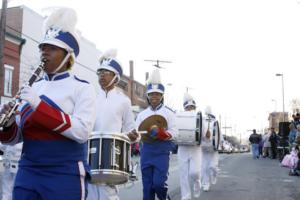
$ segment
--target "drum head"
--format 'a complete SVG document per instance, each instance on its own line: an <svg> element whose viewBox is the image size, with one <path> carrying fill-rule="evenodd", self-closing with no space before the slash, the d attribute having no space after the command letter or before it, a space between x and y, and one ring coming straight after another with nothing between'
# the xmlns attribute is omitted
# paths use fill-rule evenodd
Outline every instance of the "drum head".
<svg viewBox="0 0 300 200"><path fill-rule="evenodd" d="M121 171L113 170L109 170L101 169L99 170L91 170L91 178L90 182L93 184L106 185L117 185L126 183L129 179L129 174Z"/></svg>
<svg viewBox="0 0 300 200"><path fill-rule="evenodd" d="M202 114L201 112L191 111L181 111L176 113L176 125L178 129L178 135L176 139L176 143L179 145L189 146L200 145L201 141L202 123Z"/></svg>

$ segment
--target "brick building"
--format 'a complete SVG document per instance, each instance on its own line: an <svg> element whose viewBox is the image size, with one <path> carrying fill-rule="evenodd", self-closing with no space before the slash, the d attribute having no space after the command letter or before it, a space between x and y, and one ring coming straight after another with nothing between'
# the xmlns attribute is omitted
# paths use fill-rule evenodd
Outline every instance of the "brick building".
<svg viewBox="0 0 300 200"><path fill-rule="evenodd" d="M122 89L125 94L129 97L133 106L135 106L136 110L134 111L138 112L142 109L146 108L148 104L147 105L146 94L146 86L134 80L134 70L133 61L130 61L129 66L130 64L130 75L128 76L124 75L121 77L121 81L119 82L117 86L121 89Z"/></svg>
<svg viewBox="0 0 300 200"><path fill-rule="evenodd" d="M274 112L270 113L268 118L269 124L269 128L273 127L278 133L279 127L279 122L282 122L283 120L283 112ZM285 121L289 121L289 119L288 112L285 112L285 118L284 116Z"/></svg>
<svg viewBox="0 0 300 200"><path fill-rule="evenodd" d="M22 48L25 43L25 39L22 38L20 30L22 29L22 25L21 21L19 17L19 9L13 8L15 9L8 9L6 21L6 29L4 47L3 67L2 68L3 72L3 76L0 76L1 89L0 90L0 97L1 95L0 102L1 104L7 102L16 94L19 89L20 59Z"/></svg>

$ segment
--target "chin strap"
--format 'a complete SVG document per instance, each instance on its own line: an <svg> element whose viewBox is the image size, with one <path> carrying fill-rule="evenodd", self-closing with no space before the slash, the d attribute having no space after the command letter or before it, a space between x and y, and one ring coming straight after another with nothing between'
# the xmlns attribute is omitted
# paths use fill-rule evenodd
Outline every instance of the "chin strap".
<svg viewBox="0 0 300 200"><path fill-rule="evenodd" d="M68 60L71 55L71 54L69 51L59 66L52 72L50 73L52 74L56 74L64 65Z"/></svg>
<svg viewBox="0 0 300 200"><path fill-rule="evenodd" d="M105 89L109 87L113 84L114 84L115 79L116 81L117 75L115 75L111 81L110 81L108 85L103 88Z"/></svg>

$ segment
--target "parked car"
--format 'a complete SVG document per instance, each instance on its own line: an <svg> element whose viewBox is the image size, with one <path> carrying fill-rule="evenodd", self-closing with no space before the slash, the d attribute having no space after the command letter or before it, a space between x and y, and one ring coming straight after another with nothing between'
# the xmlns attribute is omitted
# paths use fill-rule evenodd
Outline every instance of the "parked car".
<svg viewBox="0 0 300 200"><path fill-rule="evenodd" d="M232 153L233 151L233 147L231 143L225 140L224 140L222 144L221 145L221 149L220 147L219 153Z"/></svg>
<svg viewBox="0 0 300 200"><path fill-rule="evenodd" d="M241 145L240 148L240 152L242 153L246 152L250 152L250 149L248 145Z"/></svg>

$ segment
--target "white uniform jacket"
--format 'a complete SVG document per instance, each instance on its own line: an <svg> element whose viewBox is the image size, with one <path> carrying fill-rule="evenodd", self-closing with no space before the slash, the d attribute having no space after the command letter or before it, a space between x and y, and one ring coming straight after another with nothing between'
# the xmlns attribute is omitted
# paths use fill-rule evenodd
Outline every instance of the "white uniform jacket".
<svg viewBox="0 0 300 200"><path fill-rule="evenodd" d="M115 88L107 93L101 89L97 97L96 104L96 109L97 115L95 124L94 131L105 132L105 133L110 132L115 133L128 132L132 131L135 127L134 118L129 98Z"/></svg>

